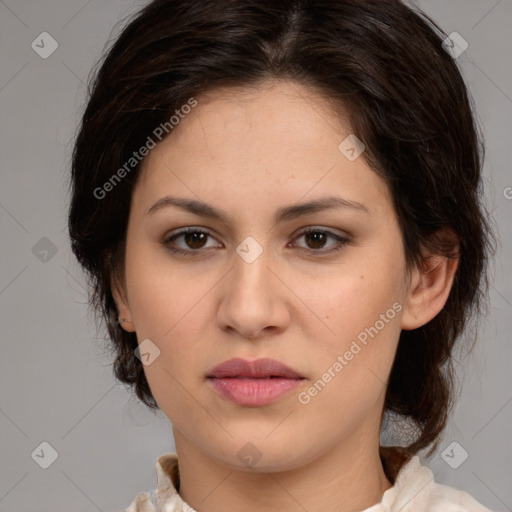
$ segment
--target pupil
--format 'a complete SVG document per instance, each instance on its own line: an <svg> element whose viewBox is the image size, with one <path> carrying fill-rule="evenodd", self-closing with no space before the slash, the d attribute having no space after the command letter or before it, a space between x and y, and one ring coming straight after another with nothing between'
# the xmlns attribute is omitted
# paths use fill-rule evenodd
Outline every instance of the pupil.
<svg viewBox="0 0 512 512"><path fill-rule="evenodd" d="M311 239L313 239L313 244L314 248L320 248L324 245L325 241L325 233L317 232L311 232L306 235Z"/></svg>
<svg viewBox="0 0 512 512"><path fill-rule="evenodd" d="M206 234L204 233L197 232L194 232L190 233L186 233L185 236L186 242L190 247L195 248L200 248L202 245L201 241L203 243L206 236ZM197 246L194 244L198 243L199 245Z"/></svg>

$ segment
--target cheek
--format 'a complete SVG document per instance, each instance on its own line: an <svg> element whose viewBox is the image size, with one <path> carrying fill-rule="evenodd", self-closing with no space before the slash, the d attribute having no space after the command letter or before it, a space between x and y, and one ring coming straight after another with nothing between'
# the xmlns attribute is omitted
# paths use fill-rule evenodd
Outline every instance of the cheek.
<svg viewBox="0 0 512 512"><path fill-rule="evenodd" d="M164 249L157 244L146 241L139 243L132 243L127 251L126 264L126 276L128 295L131 313L139 336L160 339L168 338L171 333L194 311L194 307L205 295L208 289L208 279L198 279L186 274L174 265L166 254Z"/></svg>
<svg viewBox="0 0 512 512"><path fill-rule="evenodd" d="M349 407L365 407L363 402L373 403L384 389L394 358L401 329L401 312L403 308L404 292L403 280L404 264L401 253L386 254L376 250L362 257L347 259L342 267L334 269L330 275L303 283L299 293L306 298L309 309L315 312L319 318L310 317L306 327L308 338L313 341L309 356L315 380L319 378L322 398L316 401L325 405L330 401Z"/></svg>
<svg viewBox="0 0 512 512"><path fill-rule="evenodd" d="M343 266L336 267L326 274L313 276L309 279L297 279L294 288L298 296L302 298L306 308L305 312L309 322L309 330L314 326L326 335L321 338L327 344L337 344L341 340L348 340L353 338L366 328L372 326L397 302L401 304L404 298L404 293L401 260L396 255L393 264L383 264L382 258L358 258L351 262L347 260ZM387 316L394 319L398 314L396 306ZM316 314L311 316L307 310Z"/></svg>
<svg viewBox="0 0 512 512"><path fill-rule="evenodd" d="M181 424L186 422L203 424L206 419L187 390L194 388L203 373L198 356L204 349L204 338L199 331L204 323L198 316L208 314L204 298L211 285L208 279L185 279L182 273L149 264L143 265L144 258L138 259L134 257L131 261L131 266L127 265L127 279L131 310L136 329L139 345L144 339L149 339L158 347L159 355L151 364L144 366L144 371L153 395L159 406L173 423Z"/></svg>
<svg viewBox="0 0 512 512"><path fill-rule="evenodd" d="M315 420L320 433L325 428L324 435L329 435L329 427L325 425L334 423L346 426L345 434L358 426L383 400L401 329L400 312L402 308L395 283L390 279L377 280L375 276L359 276L334 282L326 294L317 296L316 308L325 308L322 318L334 333L330 332L328 336L314 336L315 329L311 328L308 334L315 344L308 354L311 366L310 387L304 390L299 401L305 408L304 413ZM324 421L328 410L329 422Z"/></svg>
<svg viewBox="0 0 512 512"><path fill-rule="evenodd" d="M132 245L126 259L126 277L130 309L135 326L139 344L146 339L152 340L160 352L155 362L143 367L156 399L159 400L159 389L174 396L179 395L179 383L190 379L191 369L197 366L197 354L201 352L200 340L204 340L199 331L204 323L200 318L208 314L206 296L213 283L206 275L191 277L176 269L160 255L154 256L158 249L152 250Z"/></svg>

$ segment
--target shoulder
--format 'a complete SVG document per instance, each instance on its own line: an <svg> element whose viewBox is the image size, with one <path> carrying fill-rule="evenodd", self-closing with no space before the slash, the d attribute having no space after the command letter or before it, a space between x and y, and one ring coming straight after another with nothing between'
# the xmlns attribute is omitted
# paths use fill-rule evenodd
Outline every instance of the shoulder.
<svg viewBox="0 0 512 512"><path fill-rule="evenodd" d="M386 491L383 497L382 505L384 512L492 512L472 497L468 492L435 482L433 473L428 467L421 464L418 456L414 456L404 464L398 474L394 486Z"/></svg>
<svg viewBox="0 0 512 512"><path fill-rule="evenodd" d="M156 463L157 488L148 493L146 492L139 493L130 505L124 512L164 512L196 512L186 503L181 498L178 492L179 486L179 474L178 457L173 452L160 457Z"/></svg>
<svg viewBox="0 0 512 512"><path fill-rule="evenodd" d="M429 508L425 509L429 512L443 511L444 512L491 512L491 511L471 496L468 492L451 487L446 485L435 483L430 493L429 502Z"/></svg>
<svg viewBox="0 0 512 512"><path fill-rule="evenodd" d="M136 497L132 502L129 507L124 510L124 512L156 512L156 510L153 501L150 497L148 493L144 492L143 493L139 493Z"/></svg>

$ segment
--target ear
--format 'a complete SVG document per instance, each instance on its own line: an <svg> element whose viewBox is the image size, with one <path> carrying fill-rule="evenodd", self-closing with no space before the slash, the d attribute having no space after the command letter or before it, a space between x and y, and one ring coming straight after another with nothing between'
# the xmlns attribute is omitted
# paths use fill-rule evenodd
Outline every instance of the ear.
<svg viewBox="0 0 512 512"><path fill-rule="evenodd" d="M128 332L135 332L135 327L133 323L132 317L127 298L125 287L116 277L111 277L111 290L119 315L119 323L124 330Z"/></svg>
<svg viewBox="0 0 512 512"><path fill-rule="evenodd" d="M450 239L450 252L454 255L450 257L424 250L423 253L423 263L412 271L408 292L404 306L404 312L402 318L402 330L411 330L421 327L434 318L443 308L448 298L459 262L459 245L455 233L450 230L442 230L436 234L437 240Z"/></svg>

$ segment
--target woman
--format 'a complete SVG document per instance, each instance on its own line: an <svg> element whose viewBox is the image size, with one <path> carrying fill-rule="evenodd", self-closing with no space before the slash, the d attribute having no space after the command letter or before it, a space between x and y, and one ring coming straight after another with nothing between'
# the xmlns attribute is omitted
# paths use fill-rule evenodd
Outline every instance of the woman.
<svg viewBox="0 0 512 512"><path fill-rule="evenodd" d="M481 161L479 141L466 88L452 56L442 47L445 36L432 21L396 0L283 0L154 0L139 12L111 46L95 78L74 151L69 228L75 255L88 273L93 287L91 303L104 317L116 351L115 376L133 387L138 397L151 408L160 408L172 422L176 451L157 460L157 489L134 498L128 512L264 510L383 511L488 510L465 492L438 484L416 454L423 449L436 450L452 404L451 350L485 293L487 256L492 238L481 202ZM379 444L381 425L391 413L405 418L417 432L404 446L384 447Z"/></svg>

